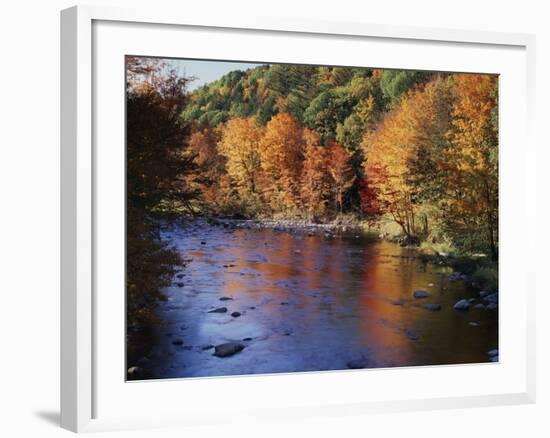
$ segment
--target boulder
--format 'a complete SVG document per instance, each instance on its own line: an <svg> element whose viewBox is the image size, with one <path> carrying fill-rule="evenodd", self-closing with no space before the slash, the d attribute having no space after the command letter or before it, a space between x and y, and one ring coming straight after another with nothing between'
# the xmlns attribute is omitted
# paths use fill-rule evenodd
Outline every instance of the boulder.
<svg viewBox="0 0 550 438"><path fill-rule="evenodd" d="M470 303L469 301L465 299L460 299L453 307L454 309L460 311L467 311L470 307Z"/></svg>
<svg viewBox="0 0 550 438"><path fill-rule="evenodd" d="M237 311L233 312L231 314L232 317L236 318L241 316L241 313Z"/></svg>
<svg viewBox="0 0 550 438"><path fill-rule="evenodd" d="M221 301L226 301L233 300L233 298L225 296L223 296L218 299Z"/></svg>
<svg viewBox="0 0 550 438"><path fill-rule="evenodd" d="M219 357L228 357L233 355L243 350L245 346L239 343L233 342L229 342L215 346L215 351L213 355Z"/></svg>
<svg viewBox="0 0 550 438"><path fill-rule="evenodd" d="M488 304L485 308L487 310L497 310L498 308L498 307L497 303L492 302Z"/></svg>

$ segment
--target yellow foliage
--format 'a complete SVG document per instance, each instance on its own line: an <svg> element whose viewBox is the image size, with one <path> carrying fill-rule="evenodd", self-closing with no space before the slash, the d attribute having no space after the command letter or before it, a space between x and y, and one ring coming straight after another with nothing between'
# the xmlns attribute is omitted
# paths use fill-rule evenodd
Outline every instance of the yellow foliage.
<svg viewBox="0 0 550 438"><path fill-rule="evenodd" d="M265 129L258 125L255 118L247 118L241 119L237 118L229 120L223 128L221 140L219 144L219 152L227 158L226 168L229 175L234 181L243 195L258 193L258 185L261 159L260 156L259 145Z"/></svg>

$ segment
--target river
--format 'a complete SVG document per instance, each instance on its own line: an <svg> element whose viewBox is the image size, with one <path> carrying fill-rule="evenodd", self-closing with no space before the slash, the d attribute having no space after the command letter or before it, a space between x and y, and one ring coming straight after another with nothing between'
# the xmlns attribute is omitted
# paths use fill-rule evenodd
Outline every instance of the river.
<svg viewBox="0 0 550 438"><path fill-rule="evenodd" d="M163 290L167 299L156 308L156 322L148 337L134 337L128 348L128 366L138 365L145 370L145 378L172 378L332 370L489 362L488 351L498 348L498 311L474 308L480 294L463 281L452 281L449 269L423 262L418 258L416 250L356 233L337 236L321 233L292 232L252 227L216 226L199 220L164 230L161 237L179 250L189 263L175 277L172 286ZM246 348L230 357L216 357L212 346L236 341ZM469 311L454 311L453 306L459 299L473 299ZM425 290L431 296L416 300L412 294L417 290ZM440 311L429 310L423 306L429 303L441 305ZM225 313L210 312L221 307L228 309Z"/></svg>

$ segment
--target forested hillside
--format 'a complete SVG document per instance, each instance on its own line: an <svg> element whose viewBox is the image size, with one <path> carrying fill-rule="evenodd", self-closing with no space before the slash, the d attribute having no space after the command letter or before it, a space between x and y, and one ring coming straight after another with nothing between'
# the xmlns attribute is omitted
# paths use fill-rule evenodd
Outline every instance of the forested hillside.
<svg viewBox="0 0 550 438"><path fill-rule="evenodd" d="M224 215L292 217L303 216L310 220L333 220L345 214L374 223L382 217L391 218L410 242L419 242L427 239L471 251L488 251L496 258L498 217L497 168L497 83L495 77L410 71L291 65L267 65L244 71L234 71L192 93L182 117L192 127L191 148L197 155L202 171L196 181L204 196L201 208Z"/></svg>
<svg viewBox="0 0 550 438"><path fill-rule="evenodd" d="M428 243L439 248L469 253L484 252L496 260L498 248L498 143L497 77L488 75L294 65L264 65L244 71L234 71L185 95L178 122L187 133L179 156L192 160L194 169L183 169L177 178L182 196L164 200L162 207L195 214L249 218L302 219L315 222L349 222L370 224L372 228L391 221L409 243ZM139 60L141 72L135 75L133 91L159 89L158 81L175 84L174 73L168 74L158 61Z"/></svg>

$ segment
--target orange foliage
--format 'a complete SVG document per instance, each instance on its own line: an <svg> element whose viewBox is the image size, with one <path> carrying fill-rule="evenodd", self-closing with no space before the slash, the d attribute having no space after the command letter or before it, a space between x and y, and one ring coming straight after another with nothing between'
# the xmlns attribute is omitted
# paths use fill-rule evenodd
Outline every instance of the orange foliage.
<svg viewBox="0 0 550 438"><path fill-rule="evenodd" d="M352 186L355 180L355 173L351 161L351 155L348 150L338 143L332 141L328 141L326 146L328 150L328 161L327 165L328 171L332 179L332 188L334 196L334 200L337 210L341 215L343 208L344 195Z"/></svg>
<svg viewBox="0 0 550 438"><path fill-rule="evenodd" d="M281 113L274 116L267 124L264 135L260 142L261 166L265 173L267 181L266 194L274 208L291 208L297 205L299 190L299 184L303 158L303 150L302 129L298 121L287 113Z"/></svg>
<svg viewBox="0 0 550 438"><path fill-rule="evenodd" d="M309 216L322 215L324 214L328 197L330 193L330 177L327 172L326 164L328 160L328 150L324 147L320 145L320 136L305 127L303 134L303 138L305 143L305 156L301 181L301 196L302 202Z"/></svg>

